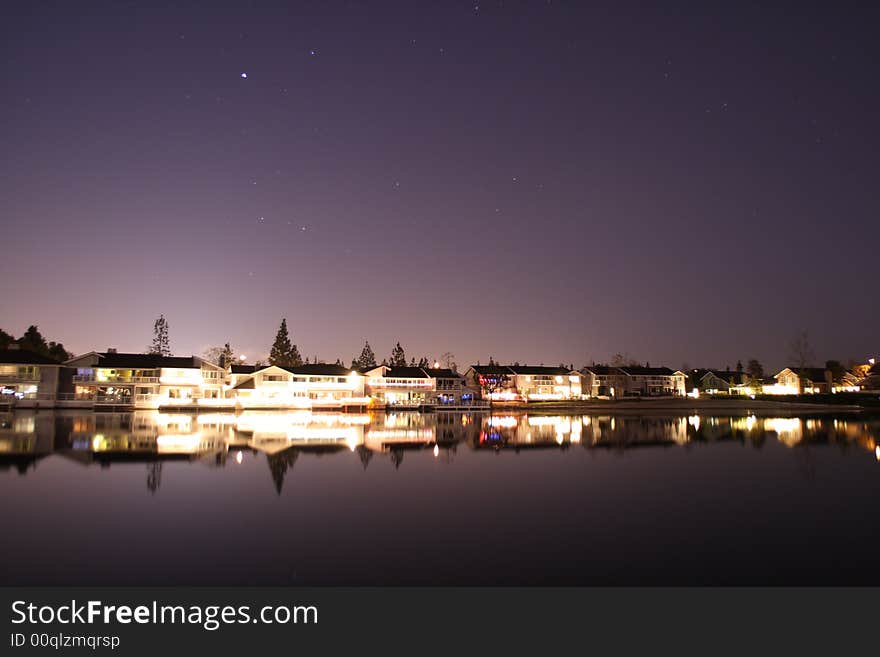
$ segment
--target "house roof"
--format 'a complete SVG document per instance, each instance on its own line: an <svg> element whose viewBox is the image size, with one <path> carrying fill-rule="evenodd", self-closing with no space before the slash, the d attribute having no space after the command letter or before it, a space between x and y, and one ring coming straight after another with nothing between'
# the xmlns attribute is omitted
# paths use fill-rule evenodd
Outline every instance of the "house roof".
<svg viewBox="0 0 880 657"><path fill-rule="evenodd" d="M572 371L565 367L553 366L539 366L517 365L511 365L507 367L514 373L518 375L567 375Z"/></svg>
<svg viewBox="0 0 880 657"><path fill-rule="evenodd" d="M231 367L231 374L251 374L259 368L255 365L232 364Z"/></svg>
<svg viewBox="0 0 880 657"><path fill-rule="evenodd" d="M584 367L582 371L585 372L590 372L596 375L602 376L605 375L623 375L619 367L603 365L594 365L592 366Z"/></svg>
<svg viewBox="0 0 880 657"><path fill-rule="evenodd" d="M704 370L702 375L699 376L700 380L710 374L722 380L726 383L733 381L734 384L742 383L746 381L747 374L745 372L741 372L726 370L715 370L712 369L708 370Z"/></svg>
<svg viewBox="0 0 880 657"><path fill-rule="evenodd" d="M240 383L233 388L237 390L240 389L255 389L255 381L253 377L250 377Z"/></svg>
<svg viewBox="0 0 880 657"><path fill-rule="evenodd" d="M460 374L450 369L444 368L423 368L423 371L427 373L429 377L434 378L460 378Z"/></svg>
<svg viewBox="0 0 880 657"><path fill-rule="evenodd" d="M318 363L320 364L307 364L291 367L280 367L283 369L294 374L310 376L347 376L351 374L352 369L339 365Z"/></svg>
<svg viewBox="0 0 880 657"><path fill-rule="evenodd" d="M0 349L0 363L7 364L46 365L60 365L59 361L25 349Z"/></svg>
<svg viewBox="0 0 880 657"><path fill-rule="evenodd" d="M200 358L193 356L180 357L174 356L165 356L153 354L106 352L93 352L98 361L96 366L104 368L121 368L144 369L171 368L200 368L203 362ZM69 362L78 361L89 354L71 359Z"/></svg>
<svg viewBox="0 0 880 657"><path fill-rule="evenodd" d="M625 366L618 368L627 375L645 375L666 376L670 376L674 374L672 370L666 367L629 366Z"/></svg>
<svg viewBox="0 0 880 657"><path fill-rule="evenodd" d="M471 368L479 375L509 375L513 374L509 367L501 365L472 365Z"/></svg>
<svg viewBox="0 0 880 657"><path fill-rule="evenodd" d="M418 367L390 367L384 370L383 376L387 378L431 378L429 374L422 368Z"/></svg>
<svg viewBox="0 0 880 657"><path fill-rule="evenodd" d="M823 368L788 366L787 368L796 374L809 381L817 383L825 381L825 369Z"/></svg>

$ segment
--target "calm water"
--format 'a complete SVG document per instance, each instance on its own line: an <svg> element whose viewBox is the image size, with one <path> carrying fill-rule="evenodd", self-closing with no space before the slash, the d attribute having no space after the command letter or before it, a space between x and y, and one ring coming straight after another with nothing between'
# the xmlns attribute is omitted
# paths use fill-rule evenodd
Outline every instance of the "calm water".
<svg viewBox="0 0 880 657"><path fill-rule="evenodd" d="M855 416L828 418L565 416L450 414L351 415L261 412L196 416L158 413L96 414L46 412L0 416L0 513L2 518L0 584L487 584L880 583L876 546L880 533L880 420Z"/></svg>

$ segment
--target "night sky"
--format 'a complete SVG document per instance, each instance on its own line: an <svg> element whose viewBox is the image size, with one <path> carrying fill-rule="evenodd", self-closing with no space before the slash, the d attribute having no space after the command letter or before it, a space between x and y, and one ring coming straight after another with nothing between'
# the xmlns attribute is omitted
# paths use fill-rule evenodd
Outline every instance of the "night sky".
<svg viewBox="0 0 880 657"><path fill-rule="evenodd" d="M160 312L169 319L172 350L187 355L227 341L253 359L266 356L282 315L304 356L349 362L368 338L380 359L400 340L410 357L454 352L460 366L489 359L551 364L607 361L616 351L655 364L723 367L751 357L781 367L796 332L808 329L817 360L863 358L880 352L877 251L880 234L880 37L880 10L829 3L824 10L730 3L727 9L667 4L666 8L555 2L246 3L3 3L2 36L0 327L19 335L31 323L75 353L96 349L145 350Z"/></svg>

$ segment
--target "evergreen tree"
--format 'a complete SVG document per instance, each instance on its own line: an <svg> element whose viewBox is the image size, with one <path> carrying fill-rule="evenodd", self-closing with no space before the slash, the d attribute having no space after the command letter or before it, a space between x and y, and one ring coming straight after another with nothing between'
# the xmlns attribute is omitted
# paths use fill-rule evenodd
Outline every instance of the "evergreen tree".
<svg viewBox="0 0 880 657"><path fill-rule="evenodd" d="M392 352L389 361L389 365L392 367L406 367L406 359L405 352L398 341Z"/></svg>
<svg viewBox="0 0 880 657"><path fill-rule="evenodd" d="M416 361L414 357L412 357L410 361L410 367L416 367Z"/></svg>
<svg viewBox="0 0 880 657"><path fill-rule="evenodd" d="M60 362L64 362L72 358L73 354L69 353L64 347L62 343L57 343L51 340L48 345L48 350L47 355L52 358Z"/></svg>
<svg viewBox="0 0 880 657"><path fill-rule="evenodd" d="M169 325L163 314L154 322L154 334L153 341L149 349L148 353L164 356L171 356L169 333Z"/></svg>
<svg viewBox="0 0 880 657"><path fill-rule="evenodd" d="M738 359L736 366L736 372L738 373L742 373L744 368L742 362Z"/></svg>
<svg viewBox="0 0 880 657"><path fill-rule="evenodd" d="M289 336L286 322L286 318L283 318L270 352L269 359L270 364L283 367L294 367L303 364L300 354L296 345L292 343Z"/></svg>
<svg viewBox="0 0 880 657"><path fill-rule="evenodd" d="M45 339L41 334L36 325L30 325L18 342L21 349L44 355L48 355L49 347Z"/></svg>
<svg viewBox="0 0 880 657"><path fill-rule="evenodd" d="M427 357L423 356L419 361L418 363L418 367L423 368L428 368L431 366Z"/></svg>
<svg viewBox="0 0 880 657"><path fill-rule="evenodd" d="M14 336L8 333L4 330L0 328L0 349L6 349L9 345L15 341Z"/></svg>
<svg viewBox="0 0 880 657"><path fill-rule="evenodd" d="M366 369L376 367L377 364L375 355L367 340L359 357L353 360L352 369Z"/></svg>

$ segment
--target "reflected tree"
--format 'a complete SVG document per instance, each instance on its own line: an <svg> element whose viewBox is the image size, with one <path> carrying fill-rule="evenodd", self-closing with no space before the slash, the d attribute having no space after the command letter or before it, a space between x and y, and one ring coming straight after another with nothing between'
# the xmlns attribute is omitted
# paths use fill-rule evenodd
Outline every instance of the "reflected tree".
<svg viewBox="0 0 880 657"><path fill-rule="evenodd" d="M287 473L294 465L299 455L298 450L294 448L290 448L281 452L271 455L267 455L267 461L275 488L278 495L280 496L285 478Z"/></svg>
<svg viewBox="0 0 880 657"><path fill-rule="evenodd" d="M363 445L358 445L356 449L358 454L359 458L364 470L366 470L369 463L373 456L373 451Z"/></svg>
<svg viewBox="0 0 880 657"><path fill-rule="evenodd" d="M162 465L162 461L155 461L147 464L147 487L151 494L155 494L161 486Z"/></svg>

